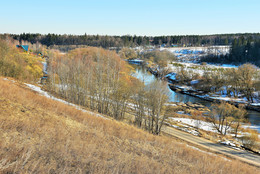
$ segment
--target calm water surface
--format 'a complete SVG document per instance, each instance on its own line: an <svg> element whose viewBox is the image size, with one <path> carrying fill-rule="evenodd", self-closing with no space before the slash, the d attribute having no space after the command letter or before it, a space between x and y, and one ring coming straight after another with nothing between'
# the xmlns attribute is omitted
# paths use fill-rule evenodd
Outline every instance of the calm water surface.
<svg viewBox="0 0 260 174"><path fill-rule="evenodd" d="M170 101L173 102L181 102L185 103L189 102L194 103L200 103L208 107L210 107L212 103L213 102L211 102L204 100L191 96L173 91L169 88L168 88L170 95ZM130 64L135 68L135 71L132 75L145 83L145 85L146 85L158 79L148 71L140 66L141 65L134 65ZM260 134L260 112L259 112L248 110L248 114L247 116L251 124L253 129L256 129Z"/></svg>

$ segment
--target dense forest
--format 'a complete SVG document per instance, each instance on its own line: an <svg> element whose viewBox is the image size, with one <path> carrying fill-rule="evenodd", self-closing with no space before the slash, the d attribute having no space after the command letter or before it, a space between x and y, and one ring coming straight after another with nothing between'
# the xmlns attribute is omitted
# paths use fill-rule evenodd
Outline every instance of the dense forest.
<svg viewBox="0 0 260 174"><path fill-rule="evenodd" d="M260 66L260 40L259 38L253 39L252 37L246 38L243 36L233 40L232 43L231 47L230 54L223 56L210 55L201 59L202 62L223 63L229 63L238 64L249 63L249 62L254 64Z"/></svg>
<svg viewBox="0 0 260 174"><path fill-rule="evenodd" d="M101 47L105 48L114 47L125 47L123 46L132 47L150 45L156 46L164 44L167 46L196 46L219 45L230 45L236 39L242 37L246 40L251 40L260 39L260 33L228 34L206 35L192 35L170 36L158 36L154 37L142 36L135 36L128 35L122 36L118 36L86 35L88 34L80 35L71 35L63 34L65 35L53 34L49 34L45 35L39 34L24 33L22 34L11 34L10 36L17 40L22 41L28 41L32 43L36 43L38 42L44 45L50 46L53 45L83 45Z"/></svg>

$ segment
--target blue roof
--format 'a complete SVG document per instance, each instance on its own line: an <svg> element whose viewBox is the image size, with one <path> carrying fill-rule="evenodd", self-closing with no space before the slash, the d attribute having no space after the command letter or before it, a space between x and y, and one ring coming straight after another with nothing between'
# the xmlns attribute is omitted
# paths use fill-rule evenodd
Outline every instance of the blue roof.
<svg viewBox="0 0 260 174"><path fill-rule="evenodd" d="M29 49L29 46L27 45L18 45L15 47L19 48L20 47L24 49L26 51L30 50Z"/></svg>
<svg viewBox="0 0 260 174"><path fill-rule="evenodd" d="M30 50L29 49L29 46L27 45L21 45L22 48L26 51Z"/></svg>

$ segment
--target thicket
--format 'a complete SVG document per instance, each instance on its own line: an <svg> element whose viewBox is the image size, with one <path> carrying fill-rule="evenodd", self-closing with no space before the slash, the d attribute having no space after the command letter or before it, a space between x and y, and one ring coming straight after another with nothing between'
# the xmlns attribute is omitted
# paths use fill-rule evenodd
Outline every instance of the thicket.
<svg viewBox="0 0 260 174"><path fill-rule="evenodd" d="M41 58L34 55L28 53L16 48L14 43L10 40L6 40L0 39L0 75L3 76L12 77L20 80L29 81L34 81L39 79L42 75L42 66L40 62Z"/></svg>
<svg viewBox="0 0 260 174"><path fill-rule="evenodd" d="M135 85L135 88L133 88L133 93L132 97L133 107L135 119L134 124L141 128L145 128L148 132L158 135L160 134L162 126L163 126L164 122L169 115L168 114L168 107L164 105L169 99L169 91L168 91L166 82L156 81L146 86L137 82Z"/></svg>
<svg viewBox="0 0 260 174"><path fill-rule="evenodd" d="M260 75L259 69L255 66L251 64L244 64L236 68L225 68L215 69L214 71L209 69L205 69L202 75L194 73L192 69L189 70L181 66L177 71L176 79L182 83L187 83L193 80L199 80L199 83L195 84L194 88L208 92L214 92L212 93L220 92L223 94L237 98L241 95L245 96L249 102L254 102L253 98L255 92L260 90Z"/></svg>
<svg viewBox="0 0 260 174"><path fill-rule="evenodd" d="M166 67L168 63L173 61L177 59L176 58L171 52L167 51L149 51L151 52L147 52L142 55L142 58L145 59L148 63L150 62L155 63L161 67Z"/></svg>
<svg viewBox="0 0 260 174"><path fill-rule="evenodd" d="M163 105L168 99L161 87L157 86L158 90L154 87L149 88L145 88L142 83L130 75L130 69L124 60L121 59L115 52L106 50L99 48L90 47L72 50L66 55L55 52L49 55L48 74L49 72L48 86L49 90L54 91L69 101L89 108L112 117L118 120L124 119L128 109L132 108L136 117L135 123L150 132L159 135L164 119L160 118L164 111ZM143 101L142 105L147 112L142 112L139 107L138 103L136 103L135 99L139 99ZM136 98L136 89L142 88L142 94Z"/></svg>
<svg viewBox="0 0 260 174"><path fill-rule="evenodd" d="M49 67L49 85L50 89L59 93L63 97L74 103L88 107L93 110L112 116L117 119L123 118L126 107L126 103L129 93L128 91L131 84L127 71L128 71L125 63L115 52L111 52L103 49L95 48L84 48L80 49L71 50L67 55L61 55L57 53L50 54Z"/></svg>
<svg viewBox="0 0 260 174"><path fill-rule="evenodd" d="M259 70L254 65L250 64L245 64L235 68L225 69L214 71L205 72L202 81L197 86L197 88L202 88L200 87L207 88L209 91L214 92L221 91L225 93L229 96L237 97L241 94L244 94L247 99L249 102L253 102L254 92L260 90L260 88L259 81L260 83L259 74Z"/></svg>
<svg viewBox="0 0 260 174"><path fill-rule="evenodd" d="M213 124L214 127L220 134L225 136L232 126L235 128L235 137L237 137L238 130L241 124L241 123L245 121L246 110L244 109L242 105L241 105L238 107L235 106L228 103L223 102L219 104L214 104L209 108L211 109L210 114L210 120Z"/></svg>
<svg viewBox="0 0 260 174"><path fill-rule="evenodd" d="M119 52L120 57L123 59L130 59L128 60L133 59L134 59L138 58L138 54L137 53L134 49L126 47L122 48Z"/></svg>
<svg viewBox="0 0 260 174"><path fill-rule="evenodd" d="M160 75L160 77L163 77L169 73L168 69L167 67L169 63L175 60L176 60L176 58L173 54L168 51L149 51L151 52L146 52L140 55L141 58L144 59L147 64L148 67L154 68L154 71L157 71L158 75Z"/></svg>

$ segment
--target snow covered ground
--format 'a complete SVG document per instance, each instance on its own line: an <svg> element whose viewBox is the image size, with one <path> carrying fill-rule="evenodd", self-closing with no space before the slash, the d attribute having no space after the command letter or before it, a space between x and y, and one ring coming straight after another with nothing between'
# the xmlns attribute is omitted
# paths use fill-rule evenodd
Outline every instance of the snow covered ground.
<svg viewBox="0 0 260 174"><path fill-rule="evenodd" d="M253 103L250 105L255 106L260 106L260 103Z"/></svg>
<svg viewBox="0 0 260 174"><path fill-rule="evenodd" d="M218 55L225 55L229 53L230 51L230 46L228 45L224 45L222 46L217 46L199 47L174 47L168 48L162 47L161 46L160 51L164 51L166 50L174 54L179 61L190 62L197 62L199 61L201 57L211 54Z"/></svg>
<svg viewBox="0 0 260 174"><path fill-rule="evenodd" d="M42 62L43 66L43 73L47 74L47 62Z"/></svg>
<svg viewBox="0 0 260 174"><path fill-rule="evenodd" d="M201 120L197 120L188 118L175 118L171 117L168 119L181 123L183 123L190 126L198 128L203 130L212 132L217 133L217 131L212 124L213 123L206 122Z"/></svg>
<svg viewBox="0 0 260 174"><path fill-rule="evenodd" d="M168 68L174 71L175 70L181 66L185 69L186 70L194 70L196 73L203 74L204 71L212 70L212 69L229 68L236 68L239 66L227 64L221 65L210 64L204 65L199 64L195 63L182 62L178 62L174 61L170 63L167 68ZM180 65L180 66L176 66L176 65Z"/></svg>
<svg viewBox="0 0 260 174"><path fill-rule="evenodd" d="M170 126L179 129L192 134L196 136L200 135L198 134L200 133L196 130L191 130L186 126L190 126L190 128L197 128L202 130L211 132L215 133L219 133L218 132L212 123L200 120L198 120L190 118L177 118L172 117L168 118L168 121L173 121L177 122L180 126L172 125ZM259 126L254 126L246 124L241 124L243 125L240 127L254 129L259 129ZM238 132L237 138L238 137L242 137L248 134L247 132ZM230 128L227 132L227 135L235 136L235 134L232 134ZM183 114L185 113L180 113L176 112L179 114ZM260 134L258 136L260 139ZM182 126L184 127L179 127Z"/></svg>
<svg viewBox="0 0 260 174"><path fill-rule="evenodd" d="M85 110L86 109L83 109L79 106L72 103L70 103L66 101L55 97L49 94L45 91L43 91L40 87L30 84L25 83L25 85L31 89L32 90L40 94L41 95L51 99L57 101L61 102L70 106L72 106L78 110L79 110L86 113L90 114L94 116L100 117L104 119L109 119L105 117L100 114Z"/></svg>

